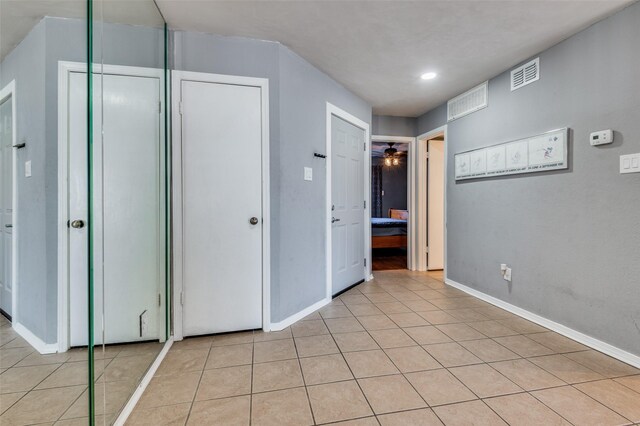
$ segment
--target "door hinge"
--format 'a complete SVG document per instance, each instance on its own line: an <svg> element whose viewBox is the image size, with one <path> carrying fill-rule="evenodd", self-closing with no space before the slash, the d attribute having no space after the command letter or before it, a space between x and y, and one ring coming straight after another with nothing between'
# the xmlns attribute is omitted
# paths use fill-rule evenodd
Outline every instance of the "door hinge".
<svg viewBox="0 0 640 426"><path fill-rule="evenodd" d="M366 268L367 264L367 260L368 259L364 258L364 265Z"/></svg>
<svg viewBox="0 0 640 426"><path fill-rule="evenodd" d="M425 154L425 158L428 159L429 159L430 155L429 152L426 152Z"/></svg>
<svg viewBox="0 0 640 426"><path fill-rule="evenodd" d="M366 201L365 199L363 203L363 208L366 209L367 208Z"/></svg>
<svg viewBox="0 0 640 426"><path fill-rule="evenodd" d="M159 101L158 104L158 111L160 115L162 112L162 101Z"/></svg>
<svg viewBox="0 0 640 426"><path fill-rule="evenodd" d="M425 247L425 253L429 253L429 247Z"/></svg>
<svg viewBox="0 0 640 426"><path fill-rule="evenodd" d="M366 142L363 143L363 148L366 153Z"/></svg>
<svg viewBox="0 0 640 426"><path fill-rule="evenodd" d="M185 304L183 302L183 292L180 292L180 303L181 305Z"/></svg>
<svg viewBox="0 0 640 426"><path fill-rule="evenodd" d="M162 294L158 293L158 307L162 306L161 305L161 295Z"/></svg>
<svg viewBox="0 0 640 426"><path fill-rule="evenodd" d="M179 114L182 115L183 113L183 103L184 102L180 101L178 107L179 105Z"/></svg>

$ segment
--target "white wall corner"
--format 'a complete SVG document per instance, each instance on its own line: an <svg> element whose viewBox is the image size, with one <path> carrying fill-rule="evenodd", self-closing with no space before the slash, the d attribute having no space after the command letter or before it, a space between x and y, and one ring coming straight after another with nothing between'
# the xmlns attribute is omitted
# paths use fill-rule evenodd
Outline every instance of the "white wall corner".
<svg viewBox="0 0 640 426"><path fill-rule="evenodd" d="M271 322L270 329L272 331L280 331L288 327L298 321L309 315L330 303L332 299L330 298L326 298L319 301L291 316L279 322L275 323Z"/></svg>
<svg viewBox="0 0 640 426"><path fill-rule="evenodd" d="M41 354L52 354L58 352L58 343L52 343L48 344L43 341L24 326L18 322L14 320L12 327L17 334L18 334L26 341L35 349Z"/></svg>

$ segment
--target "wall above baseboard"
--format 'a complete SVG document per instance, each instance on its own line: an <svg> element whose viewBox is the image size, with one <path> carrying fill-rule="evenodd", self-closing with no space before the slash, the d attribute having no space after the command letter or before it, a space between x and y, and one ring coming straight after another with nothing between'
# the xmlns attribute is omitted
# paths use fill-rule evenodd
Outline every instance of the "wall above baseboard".
<svg viewBox="0 0 640 426"><path fill-rule="evenodd" d="M445 277L445 283L493 305L503 309L574 340L580 343L635 367L640 369L640 356L631 353L558 323L511 304L462 284Z"/></svg>

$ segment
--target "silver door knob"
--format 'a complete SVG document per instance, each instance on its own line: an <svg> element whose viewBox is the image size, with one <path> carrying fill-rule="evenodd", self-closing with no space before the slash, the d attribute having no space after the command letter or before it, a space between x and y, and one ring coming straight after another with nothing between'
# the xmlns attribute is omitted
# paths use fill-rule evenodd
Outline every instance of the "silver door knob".
<svg viewBox="0 0 640 426"><path fill-rule="evenodd" d="M259 221L257 217L254 217L250 218L249 222L251 225L255 225L258 224Z"/></svg>
<svg viewBox="0 0 640 426"><path fill-rule="evenodd" d="M73 220L71 223L71 227L76 229L80 229L84 227L84 221L82 220Z"/></svg>
<svg viewBox="0 0 640 426"><path fill-rule="evenodd" d="M341 220L338 218L332 217L332 221L331 222L333 223L338 222Z"/></svg>

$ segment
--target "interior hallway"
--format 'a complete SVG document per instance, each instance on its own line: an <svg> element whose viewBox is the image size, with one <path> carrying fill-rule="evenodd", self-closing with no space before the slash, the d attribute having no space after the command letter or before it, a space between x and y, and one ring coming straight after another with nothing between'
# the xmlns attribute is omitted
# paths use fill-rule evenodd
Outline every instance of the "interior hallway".
<svg viewBox="0 0 640 426"><path fill-rule="evenodd" d="M349 425L458 425L463 424L612 425L640 423L640 370L634 368L444 284L441 272L386 271L376 273L373 281L362 284L342 295L326 307L280 332L252 332L186 339L174 344L130 418L127 424L311 425L355 420Z"/></svg>

